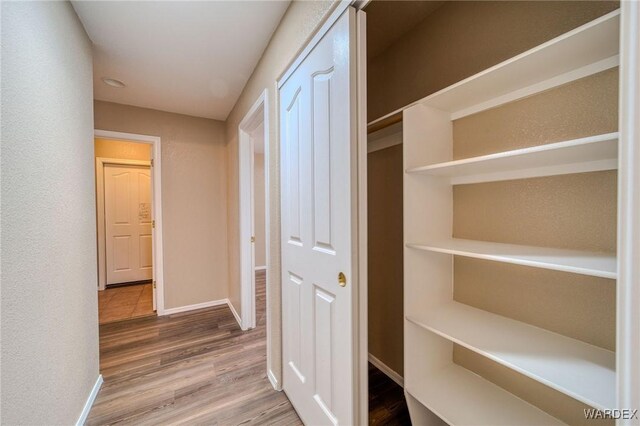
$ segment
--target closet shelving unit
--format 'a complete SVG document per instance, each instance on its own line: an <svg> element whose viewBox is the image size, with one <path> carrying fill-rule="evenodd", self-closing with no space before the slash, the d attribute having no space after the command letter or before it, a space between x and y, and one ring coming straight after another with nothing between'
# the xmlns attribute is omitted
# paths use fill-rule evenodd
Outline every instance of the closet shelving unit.
<svg viewBox="0 0 640 426"><path fill-rule="evenodd" d="M587 343L453 301L453 256L457 255L612 279L616 279L616 255L610 254L465 240L452 238L453 210L452 189L453 185L618 169L618 133L611 133L460 160L452 161L452 122L457 119L511 102L617 66L620 11L615 11L403 108L404 179L405 299L405 391L414 422L429 418L425 407L450 424L470 425L563 424L560 420L453 362L453 344L457 344L595 408L602 409L616 408L616 387L615 353Z"/></svg>

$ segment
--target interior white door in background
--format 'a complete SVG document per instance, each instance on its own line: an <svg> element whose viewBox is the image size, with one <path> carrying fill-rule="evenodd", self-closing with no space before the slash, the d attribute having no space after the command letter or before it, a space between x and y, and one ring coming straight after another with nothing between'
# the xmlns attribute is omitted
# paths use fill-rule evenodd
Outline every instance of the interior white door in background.
<svg viewBox="0 0 640 426"><path fill-rule="evenodd" d="M107 285L111 284L150 280L152 279L152 238L151 183L150 168L146 166L120 165L105 164L104 169L104 182Z"/></svg>
<svg viewBox="0 0 640 426"><path fill-rule="evenodd" d="M350 6L318 41L301 61L295 63L280 83L281 199L283 346L283 388L304 423L308 425L354 424L357 403L355 389L357 377L354 344L355 316L353 304L357 289L355 273L357 269L356 201L357 189L357 126L355 96L355 11Z"/></svg>

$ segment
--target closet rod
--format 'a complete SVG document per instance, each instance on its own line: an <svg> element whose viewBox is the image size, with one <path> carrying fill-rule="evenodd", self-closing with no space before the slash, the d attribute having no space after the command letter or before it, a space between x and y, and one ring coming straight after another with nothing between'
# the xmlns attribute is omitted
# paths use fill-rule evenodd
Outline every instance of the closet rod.
<svg viewBox="0 0 640 426"><path fill-rule="evenodd" d="M367 125L367 134L373 133L390 126L397 123L402 122L403 118L403 114L402 110L381 119L375 120L371 122Z"/></svg>

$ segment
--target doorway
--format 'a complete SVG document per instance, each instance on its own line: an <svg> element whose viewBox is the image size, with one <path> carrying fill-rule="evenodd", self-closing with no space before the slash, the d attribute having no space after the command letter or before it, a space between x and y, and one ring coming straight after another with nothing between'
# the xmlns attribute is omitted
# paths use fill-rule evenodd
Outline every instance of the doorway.
<svg viewBox="0 0 640 426"><path fill-rule="evenodd" d="M95 132L96 213L97 227L99 324L103 324L160 314L162 304L157 280L161 273L157 268L162 265L158 241L159 195L159 186L154 172L157 159L155 141L143 136L101 131Z"/></svg>
<svg viewBox="0 0 640 426"><path fill-rule="evenodd" d="M266 105L267 91L264 91L239 125L240 224L241 296L240 325L243 330L255 328L260 318L257 318L256 297L265 296L268 291L268 248L269 244L268 219L268 122ZM265 315L268 322L269 311L267 303ZM269 339L267 335L267 345L269 348Z"/></svg>

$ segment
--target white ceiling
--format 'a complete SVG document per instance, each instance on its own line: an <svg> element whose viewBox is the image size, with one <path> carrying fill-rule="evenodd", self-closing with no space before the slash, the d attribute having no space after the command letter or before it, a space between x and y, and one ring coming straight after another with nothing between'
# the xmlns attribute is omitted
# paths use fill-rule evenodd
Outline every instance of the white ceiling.
<svg viewBox="0 0 640 426"><path fill-rule="evenodd" d="M167 2L123 1L72 1L73 5L93 43L94 65L94 98L101 100L221 120L226 119L245 85L290 1L237 1L171 1ZM101 81L104 76L124 81L126 88L109 87Z"/></svg>

